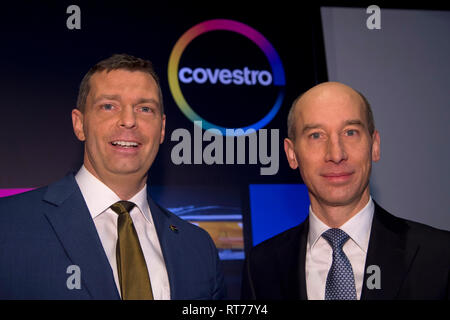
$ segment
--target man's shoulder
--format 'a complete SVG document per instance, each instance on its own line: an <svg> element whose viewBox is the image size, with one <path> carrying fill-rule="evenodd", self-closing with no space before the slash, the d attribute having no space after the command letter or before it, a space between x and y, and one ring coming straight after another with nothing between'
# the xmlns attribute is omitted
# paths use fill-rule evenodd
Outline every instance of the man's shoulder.
<svg viewBox="0 0 450 320"><path fill-rule="evenodd" d="M73 174L69 174L62 178L52 183L26 192L6 197L0 198L0 215L3 215L9 212L13 211L15 216L19 216L22 212L28 214L31 212L35 212L39 211L39 208L43 208L49 204L58 204L66 199L73 193L76 183Z"/></svg>
<svg viewBox="0 0 450 320"><path fill-rule="evenodd" d="M293 248L298 248L300 244L301 237L307 235L308 229L308 217L305 221L298 225L284 231L260 243L251 249L251 255L258 257L265 257L269 258L285 250L289 251Z"/></svg>
<svg viewBox="0 0 450 320"><path fill-rule="evenodd" d="M446 249L450 254L450 231L439 229L422 223L404 219L406 224L409 226L410 230L409 235L410 233L410 238L415 240L423 245L425 244L429 244L433 245L438 244L444 245L442 247Z"/></svg>
<svg viewBox="0 0 450 320"><path fill-rule="evenodd" d="M427 245L444 244L448 248L445 250L450 250L449 242L450 244L450 231L443 230L420 222L414 221L394 215L390 213L377 204L376 207L376 211L377 217L382 224L393 232L400 234L400 233L404 233L410 241L416 242L422 246Z"/></svg>
<svg viewBox="0 0 450 320"><path fill-rule="evenodd" d="M1 208L5 208L12 207L16 210L22 207L29 207L37 204L35 202L41 201L48 187L49 186L45 186L22 193L1 198L0 197L0 210L2 210Z"/></svg>
<svg viewBox="0 0 450 320"><path fill-rule="evenodd" d="M14 233L19 227L22 231L35 229L41 220L41 213L43 209L44 202L42 200L47 188L43 187L15 195L2 198L0 198L0 232L6 237L5 233L15 237Z"/></svg>

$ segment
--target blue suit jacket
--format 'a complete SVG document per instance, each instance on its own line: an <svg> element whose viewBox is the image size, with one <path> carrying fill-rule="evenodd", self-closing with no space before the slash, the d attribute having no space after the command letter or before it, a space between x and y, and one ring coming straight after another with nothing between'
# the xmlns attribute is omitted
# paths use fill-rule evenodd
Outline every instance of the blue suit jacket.
<svg viewBox="0 0 450 320"><path fill-rule="evenodd" d="M0 199L0 299L120 299L111 268L92 219L75 179L72 174L48 186L15 196ZM219 299L225 296L224 280L216 247L206 231L183 220L157 205L148 194L148 201L159 239L168 274L172 299ZM67 279L75 273L66 269L72 265L78 266L81 273L81 288L68 289Z"/></svg>

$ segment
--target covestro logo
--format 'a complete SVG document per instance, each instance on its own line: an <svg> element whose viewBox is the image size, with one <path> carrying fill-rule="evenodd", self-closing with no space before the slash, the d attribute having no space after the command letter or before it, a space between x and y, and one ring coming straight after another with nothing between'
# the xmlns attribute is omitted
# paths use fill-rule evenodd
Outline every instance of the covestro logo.
<svg viewBox="0 0 450 320"><path fill-rule="evenodd" d="M248 129L258 130L264 127L275 117L281 106L285 91L285 75L280 57L272 45L261 33L247 25L233 20L219 19L214 19L197 24L185 32L176 43L170 55L168 69L169 86L175 102L186 117L194 123L201 122L203 129L217 129L224 135L240 135L244 132L249 132ZM278 92L274 101L267 101L270 107L268 113L256 121L239 127L243 130L230 130L219 124L211 122L203 118L195 111L196 106L189 103L183 94L180 83L184 85L192 84L201 85L205 84L227 86L235 86L250 87L259 86L268 88L272 86L276 88ZM271 69L267 70L260 68L256 69L248 66L232 68L222 68L208 65L196 66L180 65L180 60L185 50L193 40L203 34L216 31L226 31L240 34L256 45L263 52Z"/></svg>
<svg viewBox="0 0 450 320"><path fill-rule="evenodd" d="M193 81L199 84L209 82L212 84L220 83L226 85L230 84L241 85L254 85L259 84L266 87L272 83L272 77L271 73L265 70L260 71L256 70L250 70L246 67L242 70L237 69L233 70L225 69L219 69L201 68L201 67L193 69L186 67L180 69L178 74L180 82L186 83L190 83Z"/></svg>

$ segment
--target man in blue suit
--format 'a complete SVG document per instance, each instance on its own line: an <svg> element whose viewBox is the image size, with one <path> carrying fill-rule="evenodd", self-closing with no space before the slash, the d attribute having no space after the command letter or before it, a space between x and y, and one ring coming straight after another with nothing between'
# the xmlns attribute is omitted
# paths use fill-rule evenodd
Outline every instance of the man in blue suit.
<svg viewBox="0 0 450 320"><path fill-rule="evenodd" d="M224 280L216 247L206 232L162 208L151 199L147 184L147 175L165 135L165 117L159 80L149 61L122 54L113 56L96 64L84 77L81 84L76 108L72 112L73 129L78 139L84 142L84 163L81 169L48 186L29 192L0 200L0 299L220 299L225 297Z"/></svg>

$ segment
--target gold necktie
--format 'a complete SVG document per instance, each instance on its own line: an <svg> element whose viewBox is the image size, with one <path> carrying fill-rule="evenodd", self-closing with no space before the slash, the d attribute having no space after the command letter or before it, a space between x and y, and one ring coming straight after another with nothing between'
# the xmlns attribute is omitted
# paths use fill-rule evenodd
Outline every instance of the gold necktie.
<svg viewBox="0 0 450 320"><path fill-rule="evenodd" d="M121 295L123 300L153 300L153 296L148 272L146 264L136 231L130 216L130 211L136 205L128 201L119 201L112 205L110 208L118 214L118 239L116 249L116 255L119 283L120 283Z"/></svg>

